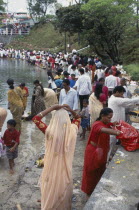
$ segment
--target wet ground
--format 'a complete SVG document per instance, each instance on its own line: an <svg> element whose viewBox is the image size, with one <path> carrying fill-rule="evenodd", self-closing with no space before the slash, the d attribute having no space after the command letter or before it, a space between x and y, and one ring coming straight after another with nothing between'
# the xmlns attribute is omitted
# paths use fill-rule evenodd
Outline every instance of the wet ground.
<svg viewBox="0 0 139 210"><path fill-rule="evenodd" d="M44 153L44 136L35 126L32 122L22 122L22 129L21 140L19 148L19 155L16 161L15 173L12 177L9 173L9 169L8 164L6 157L2 159L0 157L0 210L17 210L15 209L24 210L35 210L40 209L40 205L37 201L40 197L40 190L37 184L41 173L42 169L36 167L34 164L36 160L40 155ZM33 87L33 81L38 78L46 88L47 86L47 74L46 70L43 70L33 66L28 65L25 61L5 59L0 59L0 107L7 108L7 95L8 87L6 81L9 77L14 79L16 85L22 82L26 82L26 85L29 89L30 94L28 102L27 113L30 109L31 98ZM81 182L84 153L86 141L80 141L78 135L73 164L73 182L74 186L72 204L74 210L82 210L85 204L84 200L84 196L81 192L80 188ZM8 110L8 115L6 121L10 119L12 116ZM48 115L46 121L48 125L51 115ZM6 122L4 123L2 134L6 128ZM21 206L21 209L16 207L17 205Z"/></svg>
<svg viewBox="0 0 139 210"><path fill-rule="evenodd" d="M32 122L22 122L22 129L21 140L19 148L19 155L16 161L15 174L11 176L9 173L8 163L6 158L0 158L0 210L12 210L17 209L16 205L20 204L23 210L40 209L40 205L37 201L40 197L40 191L37 185L40 174L42 169L38 168L34 165L35 161L40 155L44 153L44 136L35 126ZM30 111L31 96L33 88L33 81L38 78L42 83L44 87L47 87L47 74L46 70L43 70L33 66L28 65L25 61L5 59L1 59L0 62L0 106L6 108L7 108L7 95L8 87L6 83L8 78L12 78L15 80L15 84L18 84L24 81L29 89L30 95L28 101L27 112ZM79 141L79 137L78 137L76 146L75 155L73 163L73 169L74 193L72 201L73 201L73 209L77 210L82 209L84 205L80 188L81 179L83 162L84 150L86 143L85 141ZM48 115L46 121L47 125L52 115ZM8 115L6 121L11 117L10 111L8 111ZM2 134L6 128L6 122L4 123Z"/></svg>
<svg viewBox="0 0 139 210"><path fill-rule="evenodd" d="M35 126L32 122L23 122L22 126L22 130L21 141L19 148L19 156L16 160L15 174L11 176L9 173L7 159L5 158L0 160L0 210L12 210L16 209L17 204L21 204L22 210L27 210L40 209L40 203L37 202L38 199L40 199L40 190L37 184L42 170L41 168L37 168L34 164L36 159L42 154L44 154L44 136ZM79 210L83 209L84 204L83 200L83 195L80 190L82 171L83 163L84 149L87 141L80 141L78 135L73 164L73 180L74 186L72 203L73 207L73 210ZM47 125L51 116L49 115L47 118Z"/></svg>

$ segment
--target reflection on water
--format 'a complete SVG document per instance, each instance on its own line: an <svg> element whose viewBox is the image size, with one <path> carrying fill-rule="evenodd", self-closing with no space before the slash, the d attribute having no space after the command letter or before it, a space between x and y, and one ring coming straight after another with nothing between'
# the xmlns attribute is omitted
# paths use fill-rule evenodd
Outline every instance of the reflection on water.
<svg viewBox="0 0 139 210"><path fill-rule="evenodd" d="M20 84L21 82L25 82L27 87L28 87L30 96L29 96L28 100L27 111L31 110L30 109L31 102L31 98L33 90L34 84L33 86L33 81L37 79L41 81L44 87L48 87L47 78L47 71L39 68L35 66L27 65L29 64L25 61L20 60L4 59L0 59L0 107L3 107L7 109L7 103L8 105L7 98L8 86L6 82L8 78L10 78L14 79L16 85ZM16 161L17 163L17 171L25 165L27 161L29 161L35 154L39 152L40 148L43 146L44 142L44 134L41 133L32 122L23 122L22 125L22 131L20 140L19 151L19 156ZM6 156L4 159L0 160L0 183L5 180L1 177L5 177L7 173L8 163ZM12 118L12 116L9 110L8 111L8 115L4 124L2 131L3 134L6 128L6 122L7 120ZM3 175L5 176L1 176L1 172Z"/></svg>
<svg viewBox="0 0 139 210"><path fill-rule="evenodd" d="M7 96L8 86L6 82L8 78L13 78L15 82L15 85L17 85L21 83L21 82L25 82L27 87L29 88L29 93L30 93L28 106L30 104L31 94L32 96L33 85L33 81L36 79L40 80L42 83L44 87L46 87L48 86L47 79L47 71L39 68L35 66L27 65L29 64L25 61L20 60L16 59L0 59L0 106L3 107L7 107ZM30 109L30 107L27 108Z"/></svg>

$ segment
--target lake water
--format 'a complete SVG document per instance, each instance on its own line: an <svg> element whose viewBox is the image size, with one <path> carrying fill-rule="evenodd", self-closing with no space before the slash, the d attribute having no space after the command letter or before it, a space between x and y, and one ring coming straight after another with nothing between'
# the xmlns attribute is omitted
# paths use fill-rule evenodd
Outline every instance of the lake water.
<svg viewBox="0 0 139 210"><path fill-rule="evenodd" d="M14 59L0 59L0 107L3 107L7 109L8 104L7 97L7 93L9 89L7 84L6 82L8 78L10 78L14 79L15 83L15 86L18 86L21 82L25 82L25 83L29 90L29 94L27 108L27 112L30 111L31 107L31 100L34 84L33 86L33 81L37 79L42 82L42 83L44 87L48 87L47 78L47 71L38 67L30 65L26 61L22 60ZM8 110L8 115L6 120L7 120L12 117L9 111ZM5 129L6 121L3 127L3 131Z"/></svg>
<svg viewBox="0 0 139 210"><path fill-rule="evenodd" d="M27 112L30 111L31 107L31 100L34 84L33 86L33 81L37 79L41 81L44 87L48 87L47 76L47 71L39 68L38 67L29 65L26 61L11 59L0 59L0 107L7 108L8 103L7 98L7 93L9 89L9 88L6 82L8 78L12 78L15 82L15 86L19 85L21 82L25 82L25 83L29 90L29 95L28 99ZM35 161L34 158L39 152L42 147L44 147L44 135L35 125L32 121L26 122L22 121L22 130L20 138L19 152L19 156L16 160L16 174L15 181L20 172L32 158L33 161ZM0 189L0 193L2 192L6 192L9 186L11 186L12 186L13 182L11 182L11 185L9 183L5 183L8 178L8 168L9 168L7 159L5 156L4 158L0 158L0 186L2 182L5 187L5 188ZM11 119L12 117L10 110L8 110L8 114L2 129L2 134L3 134L7 126L6 125L7 120Z"/></svg>

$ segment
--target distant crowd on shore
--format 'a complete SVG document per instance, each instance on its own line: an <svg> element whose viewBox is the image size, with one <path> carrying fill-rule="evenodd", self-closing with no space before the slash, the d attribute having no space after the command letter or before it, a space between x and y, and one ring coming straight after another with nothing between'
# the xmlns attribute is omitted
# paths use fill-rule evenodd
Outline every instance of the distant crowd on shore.
<svg viewBox="0 0 139 210"><path fill-rule="evenodd" d="M103 67L100 59L96 56L93 57L93 56L80 55L76 50L72 50L72 53L70 54L65 54L61 52L57 53L52 53L48 51L44 51L28 50L21 50L11 49L13 48L7 49L1 48L0 51L0 58L11 58L27 60L30 64L39 66L43 68L51 68L52 70L55 69L61 68L64 70L62 71L67 71L70 64L77 66L77 65L88 66L90 70L94 64L97 68ZM117 70L122 70L122 65L118 65L117 68Z"/></svg>

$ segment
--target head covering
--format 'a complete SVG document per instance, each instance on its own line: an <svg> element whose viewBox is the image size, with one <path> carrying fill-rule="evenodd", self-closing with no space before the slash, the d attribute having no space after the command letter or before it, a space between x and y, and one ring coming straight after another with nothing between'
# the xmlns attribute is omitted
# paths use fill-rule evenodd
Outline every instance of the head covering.
<svg viewBox="0 0 139 210"><path fill-rule="evenodd" d="M47 128L45 136L46 146L46 153L44 159L44 166L41 177L41 195L42 193L41 201L42 209L70 209L71 205L72 190L73 186L72 179L72 164L75 147L76 140L77 134L77 126L71 123L68 112L63 109L60 109L53 114L52 118L48 127Z"/></svg>

